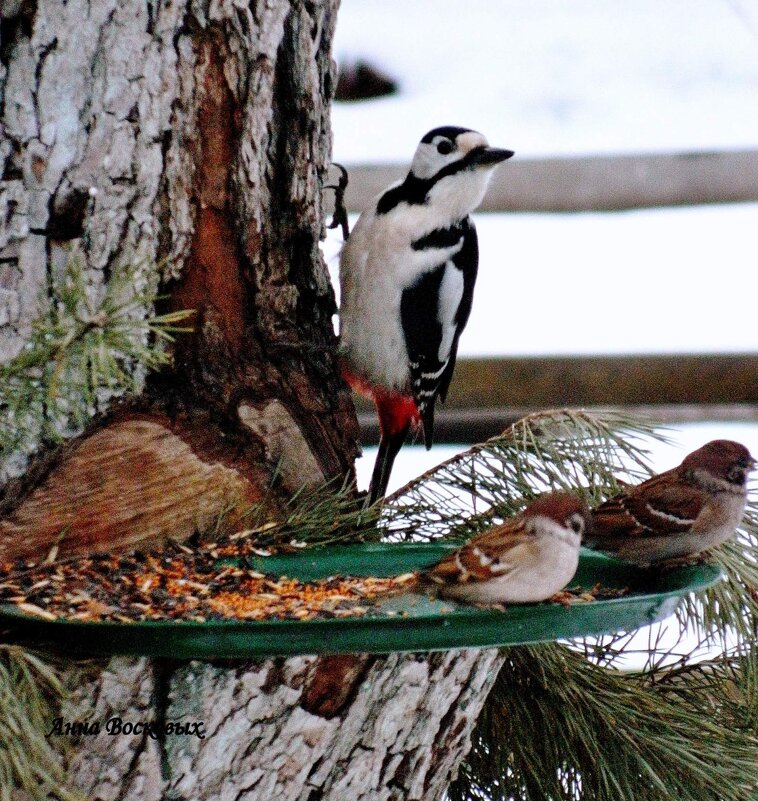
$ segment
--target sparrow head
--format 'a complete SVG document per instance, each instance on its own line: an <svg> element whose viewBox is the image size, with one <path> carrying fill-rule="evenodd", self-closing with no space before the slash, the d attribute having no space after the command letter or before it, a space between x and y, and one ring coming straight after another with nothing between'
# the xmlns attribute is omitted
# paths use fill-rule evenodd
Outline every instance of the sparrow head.
<svg viewBox="0 0 758 801"><path fill-rule="evenodd" d="M465 128L450 126L444 126L429 131L421 140L414 155L410 173L413 178L426 181L432 179L438 180L456 173L474 171L488 173L501 162L513 156L513 151L490 147L486 138L478 132Z"/></svg>
<svg viewBox="0 0 758 801"><path fill-rule="evenodd" d="M532 521L545 518L558 525L545 527L546 532L553 532L564 537L568 535L569 540L578 547L583 537L586 537L592 526L592 517L589 509L585 502L577 495L566 492L551 492L540 496L525 509L524 515L527 525Z"/></svg>
<svg viewBox="0 0 758 801"><path fill-rule="evenodd" d="M716 478L741 487L746 485L749 472L758 464L745 446L737 442L728 440L712 440L686 456L681 465L682 469L687 472L703 471Z"/></svg>

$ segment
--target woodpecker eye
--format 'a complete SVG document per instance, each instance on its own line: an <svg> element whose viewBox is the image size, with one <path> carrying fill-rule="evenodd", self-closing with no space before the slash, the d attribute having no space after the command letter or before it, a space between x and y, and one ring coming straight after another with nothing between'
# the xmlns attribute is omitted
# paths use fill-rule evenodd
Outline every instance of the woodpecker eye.
<svg viewBox="0 0 758 801"><path fill-rule="evenodd" d="M584 530L584 521L582 517L578 514L574 514L569 518L567 522L570 528L577 534L582 534Z"/></svg>
<svg viewBox="0 0 758 801"><path fill-rule="evenodd" d="M437 149L439 154L446 155L451 153L454 148L452 142L446 139L441 141L437 145Z"/></svg>

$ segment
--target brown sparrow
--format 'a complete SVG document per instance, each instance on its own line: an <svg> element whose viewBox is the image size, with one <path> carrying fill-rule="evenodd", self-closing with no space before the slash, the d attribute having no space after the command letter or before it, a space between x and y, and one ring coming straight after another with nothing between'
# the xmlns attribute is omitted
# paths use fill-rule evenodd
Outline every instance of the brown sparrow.
<svg viewBox="0 0 758 801"><path fill-rule="evenodd" d="M585 545L640 565L689 557L722 543L733 535L743 516L747 495L747 476L756 463L745 446L730 440L713 440L685 457L680 465L635 486L624 486L619 494L603 503L593 511L594 530L585 540Z"/></svg>
<svg viewBox="0 0 758 801"><path fill-rule="evenodd" d="M475 537L469 542L420 574L419 582L426 585L433 584L439 596L477 604L528 603L546 600L566 586L576 572L581 539L591 521L589 510L580 497L567 493L551 493L540 496L519 515Z"/></svg>

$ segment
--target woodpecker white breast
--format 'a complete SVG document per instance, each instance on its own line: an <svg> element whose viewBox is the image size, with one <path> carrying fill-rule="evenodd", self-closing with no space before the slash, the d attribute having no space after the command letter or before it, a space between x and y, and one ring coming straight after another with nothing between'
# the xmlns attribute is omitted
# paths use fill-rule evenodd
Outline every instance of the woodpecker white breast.
<svg viewBox="0 0 758 801"><path fill-rule="evenodd" d="M430 447L436 397L445 398L453 372L459 337L469 318L478 263L478 247L475 227L469 216L483 199L492 170L502 161L513 155L513 151L491 148L479 132L451 126L433 129L420 140L407 177L387 188L359 218L342 251L340 265L341 295L341 349L349 371L367 384L414 399L424 426L425 443Z"/></svg>

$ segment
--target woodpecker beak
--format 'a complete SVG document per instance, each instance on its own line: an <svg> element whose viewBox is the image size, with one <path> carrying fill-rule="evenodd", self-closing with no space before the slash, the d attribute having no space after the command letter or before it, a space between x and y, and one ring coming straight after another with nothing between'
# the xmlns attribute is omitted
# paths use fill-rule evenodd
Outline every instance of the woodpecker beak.
<svg viewBox="0 0 758 801"><path fill-rule="evenodd" d="M508 159L514 155L514 151L489 147L477 148L470 153L471 163L478 166L487 166L499 163Z"/></svg>

